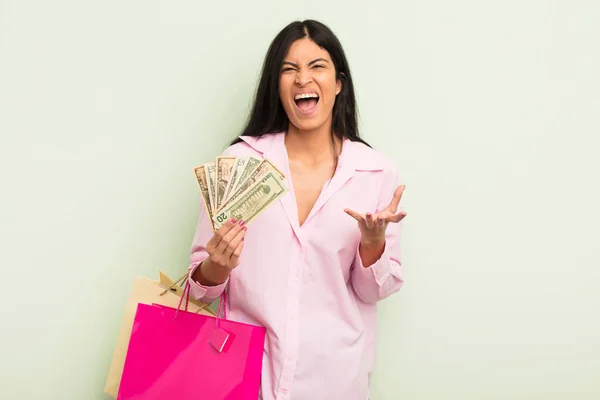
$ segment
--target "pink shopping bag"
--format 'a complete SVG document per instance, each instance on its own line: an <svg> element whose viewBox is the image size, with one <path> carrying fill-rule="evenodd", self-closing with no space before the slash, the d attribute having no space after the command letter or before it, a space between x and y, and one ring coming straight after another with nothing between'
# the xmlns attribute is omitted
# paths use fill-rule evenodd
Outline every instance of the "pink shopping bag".
<svg viewBox="0 0 600 400"><path fill-rule="evenodd" d="M257 400L259 392L266 328L237 322L226 319L226 290L221 297L217 317L187 312L187 301L189 297L189 284L187 282L181 300L186 300L185 310L180 310L181 302L177 309L161 305L138 304L126 357L117 400L161 400L165 399L192 400Z"/></svg>

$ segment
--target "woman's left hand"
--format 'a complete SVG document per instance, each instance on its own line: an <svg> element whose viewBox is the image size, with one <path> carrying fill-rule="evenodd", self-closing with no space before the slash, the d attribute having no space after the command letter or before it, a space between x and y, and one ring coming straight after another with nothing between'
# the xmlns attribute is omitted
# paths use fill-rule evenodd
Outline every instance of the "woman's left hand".
<svg viewBox="0 0 600 400"><path fill-rule="evenodd" d="M386 208L379 212L375 213L368 212L365 214L359 214L358 212L348 209L343 210L358 222L359 228L361 232L361 244L383 244L385 241L385 232L389 223L397 223L405 218L407 212L397 212L398 208L405 186L401 184L395 191L391 202Z"/></svg>

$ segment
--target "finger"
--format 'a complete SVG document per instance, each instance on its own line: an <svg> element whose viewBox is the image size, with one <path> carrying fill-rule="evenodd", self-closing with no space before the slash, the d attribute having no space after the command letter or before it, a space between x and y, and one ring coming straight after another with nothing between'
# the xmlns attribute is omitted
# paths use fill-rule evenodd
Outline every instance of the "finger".
<svg viewBox="0 0 600 400"><path fill-rule="evenodd" d="M217 252L224 254L229 244L232 240L239 232L244 226L244 220L240 221L223 236L218 246L217 247Z"/></svg>
<svg viewBox="0 0 600 400"><path fill-rule="evenodd" d="M233 252L230 258L230 264L233 266L237 266L239 263L239 259L242 252L244 246L245 240L242 239Z"/></svg>
<svg viewBox="0 0 600 400"><path fill-rule="evenodd" d="M383 217L377 216L376 221L376 227L379 228L383 228L385 226L386 222L385 218Z"/></svg>
<svg viewBox="0 0 600 400"><path fill-rule="evenodd" d="M358 213L354 211L349 209L345 209L344 211L349 215L359 222L363 222L364 220L364 218Z"/></svg>
<svg viewBox="0 0 600 400"><path fill-rule="evenodd" d="M365 219L367 228L371 229L375 226L375 222L374 217L372 213L366 213Z"/></svg>
<svg viewBox="0 0 600 400"><path fill-rule="evenodd" d="M392 213L396 213L397 210L403 194L405 187L405 185L399 185L394 192L394 194L391 202L389 206L388 205L388 210L392 212Z"/></svg>
<svg viewBox="0 0 600 400"><path fill-rule="evenodd" d="M243 226L239 231L236 236L232 238L224 252L224 257L229 258L230 258L233 253L239 244L244 238L247 231L247 227Z"/></svg>
<svg viewBox="0 0 600 400"><path fill-rule="evenodd" d="M407 213L405 212L401 212L399 213L386 218L386 221L392 223L397 223L404 219L406 217Z"/></svg>
<svg viewBox="0 0 600 400"><path fill-rule="evenodd" d="M232 229L236 226L238 222L235 218L230 218L223 226L217 230L207 244L207 248L217 248L217 247L225 235Z"/></svg>

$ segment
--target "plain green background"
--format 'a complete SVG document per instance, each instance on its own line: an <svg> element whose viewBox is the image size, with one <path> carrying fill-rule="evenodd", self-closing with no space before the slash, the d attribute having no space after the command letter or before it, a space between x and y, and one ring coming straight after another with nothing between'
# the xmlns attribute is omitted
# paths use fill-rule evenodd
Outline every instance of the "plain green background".
<svg viewBox="0 0 600 400"><path fill-rule="evenodd" d="M215 157L242 127L267 45L279 29L294 19L317 18L331 26L344 44L354 74L364 138L395 160L407 186L403 204L408 213L402 247L406 284L399 294L381 303L378 324L379 344L372 399L376 400L599 399L600 395L599 237L598 144L600 105L600 3L592 1L511 0L507 1L443 0L395 1L150 1L48 1L0 0L0 266L2 270L0 348L0 399L107 399L102 392L125 302L134 276L156 277L159 268L176 277L186 270L200 199L191 167Z"/></svg>

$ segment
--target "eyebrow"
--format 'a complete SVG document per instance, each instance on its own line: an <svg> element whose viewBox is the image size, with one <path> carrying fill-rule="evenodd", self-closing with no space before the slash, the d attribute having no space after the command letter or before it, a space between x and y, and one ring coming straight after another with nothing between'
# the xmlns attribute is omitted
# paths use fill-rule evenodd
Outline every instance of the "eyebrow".
<svg viewBox="0 0 600 400"><path fill-rule="evenodd" d="M322 58L318 58L309 62L308 65L310 66L315 63L320 62L330 62L326 59ZM282 65L290 65L296 68L298 68L298 65L292 62L288 61L283 61Z"/></svg>

